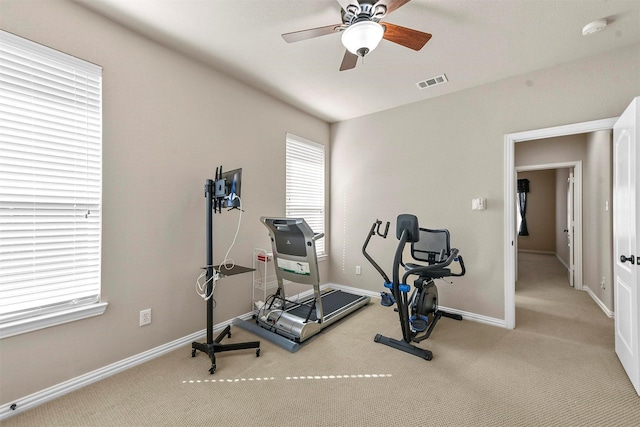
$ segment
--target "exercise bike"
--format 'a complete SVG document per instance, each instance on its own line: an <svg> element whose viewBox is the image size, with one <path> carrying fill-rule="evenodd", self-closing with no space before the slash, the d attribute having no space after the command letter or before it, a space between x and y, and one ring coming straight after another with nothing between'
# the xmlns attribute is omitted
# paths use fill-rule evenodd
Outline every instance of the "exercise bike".
<svg viewBox="0 0 640 427"><path fill-rule="evenodd" d="M438 292L434 280L453 276L463 276L466 272L463 259L458 250L450 247L450 236L448 230L432 230L419 227L417 217L409 214L402 214L397 217L396 234L399 242L395 252L393 264L393 281L365 250L371 238L376 235L383 238L387 237L390 222L386 223L385 230L381 231L382 221L376 220L373 224L363 246L362 251L365 257L384 278L384 287L392 292L381 292L381 305L389 307L396 305L401 325L403 340L398 340L377 334L374 341L420 357L426 360L432 360L433 355L431 351L414 346L412 342L420 342L429 338L438 321L443 317L462 321L462 315L442 311L438 307ZM416 263L403 263L403 253L407 243L411 243L411 256ZM454 273L448 267L455 261L460 265L460 272ZM413 283L414 289L410 296L411 287L406 283L409 276L417 276ZM400 280L400 267L404 268L404 274Z"/></svg>

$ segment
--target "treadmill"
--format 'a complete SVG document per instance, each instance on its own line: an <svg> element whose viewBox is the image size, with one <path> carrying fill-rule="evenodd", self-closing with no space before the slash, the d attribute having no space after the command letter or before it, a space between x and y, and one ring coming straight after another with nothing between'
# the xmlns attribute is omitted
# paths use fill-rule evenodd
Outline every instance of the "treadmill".
<svg viewBox="0 0 640 427"><path fill-rule="evenodd" d="M315 234L303 218L274 218L262 217L261 221L269 230L272 246L278 289L257 312L256 323L266 331L261 331L260 336L270 339L268 332L279 336L273 342L280 345L281 336L296 343L303 342L330 325L369 303L370 296L352 294L341 290L328 290L321 292L319 282L319 276L315 243L324 234ZM284 280L313 286L314 295L299 301L290 301L285 297Z"/></svg>

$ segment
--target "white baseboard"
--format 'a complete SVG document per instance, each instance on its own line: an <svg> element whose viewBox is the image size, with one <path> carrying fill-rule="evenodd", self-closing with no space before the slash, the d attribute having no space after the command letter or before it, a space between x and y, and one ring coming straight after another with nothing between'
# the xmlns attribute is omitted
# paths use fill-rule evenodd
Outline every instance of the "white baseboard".
<svg viewBox="0 0 640 427"><path fill-rule="evenodd" d="M440 306L441 310L448 312L461 315L463 319L498 327L507 328L506 323L504 319L499 319L477 314L451 308Z"/></svg>
<svg viewBox="0 0 640 427"><path fill-rule="evenodd" d="M114 363L32 394L0 405L0 421L30 409L118 373L148 361L195 341L197 341L206 335L206 329L197 332ZM231 324L233 319L214 325L214 332L219 331ZM251 317L252 313L248 313L240 317L246 320Z"/></svg>
<svg viewBox="0 0 640 427"><path fill-rule="evenodd" d="M355 294L360 295L368 296L374 298L380 298L380 292L370 291L352 287L335 283L328 283L321 286L322 289L329 288L341 290Z"/></svg>
<svg viewBox="0 0 640 427"><path fill-rule="evenodd" d="M583 290L585 290L608 317L610 318L614 318L615 314L614 312L608 309L605 305L595 294L589 287L585 286L583 286Z"/></svg>
<svg viewBox="0 0 640 427"><path fill-rule="evenodd" d="M569 265L556 253L555 255L556 257L563 266L569 271Z"/></svg>
<svg viewBox="0 0 640 427"><path fill-rule="evenodd" d="M461 315L464 319L495 326L506 328L506 323L504 319L499 319L481 315L451 308L440 306L441 309L448 312ZM363 290L333 283L328 283L323 287L328 287L343 290L357 294L367 295L373 298L380 299L380 293L378 292Z"/></svg>
<svg viewBox="0 0 640 427"><path fill-rule="evenodd" d="M202 330L114 363L29 395L0 405L0 421L28 410L86 386L170 352L199 339L206 335L206 330ZM459 310L442 307L444 311L462 315L464 319L470 320L495 326L506 327L505 321ZM321 289L330 288L342 290L379 299L380 293L332 283L321 285ZM232 323L233 319L214 325L214 332L219 331ZM302 298L313 295L313 289L299 294L292 298ZM238 317L244 320L250 319L253 313L249 312Z"/></svg>
<svg viewBox="0 0 640 427"><path fill-rule="evenodd" d="M525 253L539 254L550 255L556 255L556 253L552 251L533 250L531 249L518 249L518 252Z"/></svg>

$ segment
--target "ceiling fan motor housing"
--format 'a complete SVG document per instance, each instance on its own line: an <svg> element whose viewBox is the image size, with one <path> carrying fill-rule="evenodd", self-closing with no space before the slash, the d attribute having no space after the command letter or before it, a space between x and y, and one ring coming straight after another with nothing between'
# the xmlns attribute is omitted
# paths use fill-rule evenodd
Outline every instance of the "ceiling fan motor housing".
<svg viewBox="0 0 640 427"><path fill-rule="evenodd" d="M383 5L379 5L375 6L364 2L359 4L350 4L344 12L343 10L343 23L348 26L358 22L367 21L379 22L383 18L386 13L386 7Z"/></svg>
<svg viewBox="0 0 640 427"><path fill-rule="evenodd" d="M365 56L376 47L379 42L383 37L384 29L378 22L384 15L387 8L381 5L375 7L371 4L367 3L360 3L359 5L352 4L347 7L343 14L343 22L347 27L344 32L342 37L343 43L349 51L361 57Z"/></svg>

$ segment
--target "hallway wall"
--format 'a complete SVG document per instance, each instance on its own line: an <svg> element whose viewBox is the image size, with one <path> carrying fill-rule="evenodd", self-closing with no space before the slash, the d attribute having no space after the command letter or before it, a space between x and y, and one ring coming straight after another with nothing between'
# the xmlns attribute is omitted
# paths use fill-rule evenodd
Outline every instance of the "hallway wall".
<svg viewBox="0 0 640 427"><path fill-rule="evenodd" d="M556 225L556 178L554 169L546 169L548 170L526 171L517 173L517 179L528 179L530 190L527 194L527 205L526 216L527 227L529 234L528 236L517 236L518 251L525 251L547 253L555 254L556 244L556 237L557 227L562 225Z"/></svg>

